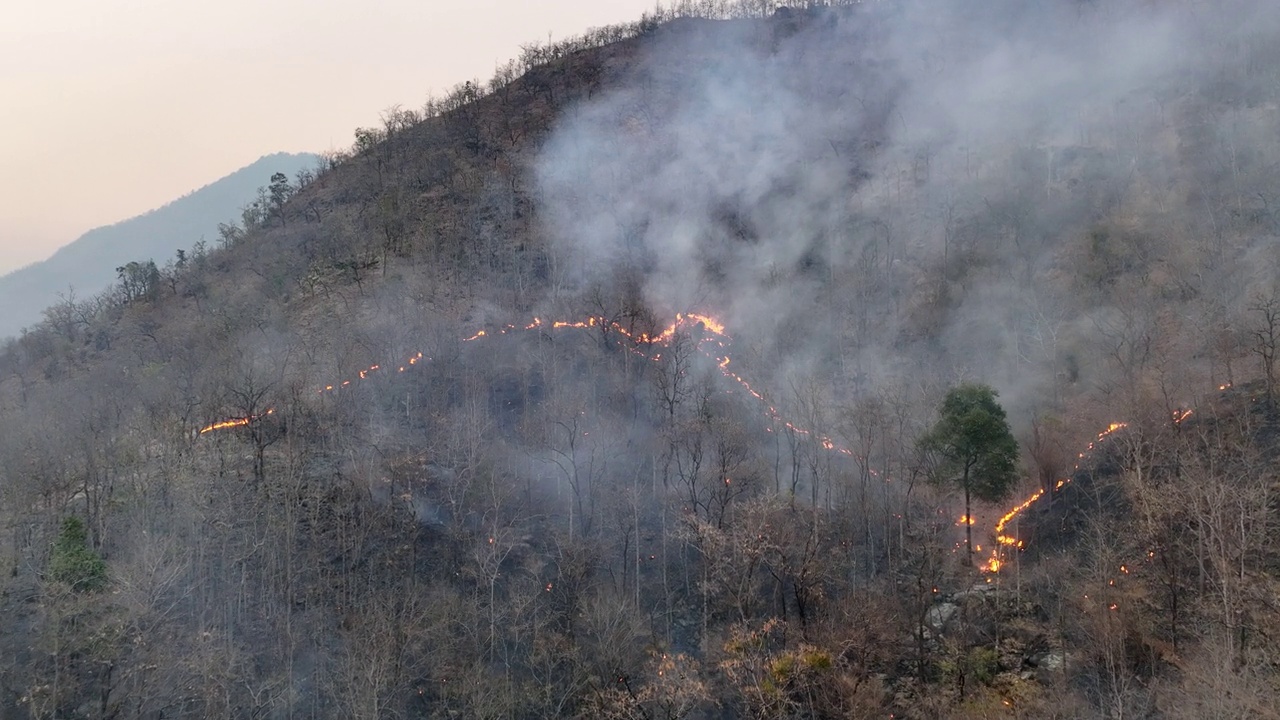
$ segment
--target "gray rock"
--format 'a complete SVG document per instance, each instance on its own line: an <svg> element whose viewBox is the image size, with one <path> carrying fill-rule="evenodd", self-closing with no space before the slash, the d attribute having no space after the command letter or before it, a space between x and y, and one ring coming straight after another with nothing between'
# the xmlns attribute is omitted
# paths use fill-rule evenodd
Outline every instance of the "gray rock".
<svg viewBox="0 0 1280 720"><path fill-rule="evenodd" d="M967 590L956 593L953 598L956 602L961 602L973 597L982 597L997 590L995 583L980 582Z"/></svg>
<svg viewBox="0 0 1280 720"><path fill-rule="evenodd" d="M1051 683L1061 676L1066 666L1066 654L1060 650L1050 650L1033 656L1030 660L1031 664L1035 666L1035 676L1038 681L1046 684Z"/></svg>
<svg viewBox="0 0 1280 720"><path fill-rule="evenodd" d="M934 605L926 612L925 621L926 626L935 634L941 633L959 609L959 606L950 602L942 602Z"/></svg>

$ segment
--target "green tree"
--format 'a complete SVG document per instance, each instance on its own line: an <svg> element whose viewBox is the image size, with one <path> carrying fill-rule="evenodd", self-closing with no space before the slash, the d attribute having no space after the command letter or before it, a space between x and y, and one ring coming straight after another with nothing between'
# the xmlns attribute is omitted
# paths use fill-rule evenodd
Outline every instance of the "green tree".
<svg viewBox="0 0 1280 720"><path fill-rule="evenodd" d="M295 189L290 183L287 176L283 173L277 172L271 176L269 188L270 214L278 218L282 226L286 225L284 207L291 196L295 193Z"/></svg>
<svg viewBox="0 0 1280 720"><path fill-rule="evenodd" d="M996 400L997 394L992 388L979 384L962 384L949 391L940 408L940 416L936 424L921 440L922 447L939 461L933 478L940 483L954 482L960 484L964 492L967 562L972 563L973 544L971 534L971 497L991 502L1003 500L1012 489L1017 476L1018 445L1006 421L1006 413Z"/></svg>
<svg viewBox="0 0 1280 720"><path fill-rule="evenodd" d="M106 583L106 565L102 558L87 545L87 532L83 522L77 517L72 516L65 519L52 551L49 564L49 574L52 579L67 585L77 592L88 592L102 589Z"/></svg>
<svg viewBox="0 0 1280 720"><path fill-rule="evenodd" d="M159 289L161 281L161 274L153 259L145 262L133 261L116 269L121 293L126 304L137 301L154 299L155 292Z"/></svg>

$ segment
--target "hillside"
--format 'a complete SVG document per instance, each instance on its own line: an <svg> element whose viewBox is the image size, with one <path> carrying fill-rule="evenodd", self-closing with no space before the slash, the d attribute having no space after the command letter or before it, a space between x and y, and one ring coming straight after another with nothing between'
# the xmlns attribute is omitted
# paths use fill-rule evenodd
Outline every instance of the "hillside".
<svg viewBox="0 0 1280 720"><path fill-rule="evenodd" d="M268 185L272 174L280 172L292 179L301 171L313 171L321 159L316 155L279 153L261 158L250 165L150 212L109 226L93 229L59 250L51 257L0 277L0 339L17 335L22 328L34 325L41 319L44 309L56 304L60 297L90 298L107 289L117 278L117 269L131 262L155 261L160 266L173 260L179 250L189 251L200 241L211 247L218 243L218 224L238 221L242 208L256 200L258 189Z"/></svg>
<svg viewBox="0 0 1280 720"><path fill-rule="evenodd" d="M306 182L280 186L221 243L153 275L127 276L106 297L62 304L0 354L0 613L0 715L17 717L812 718L1262 718L1280 708L1276 478L1280 320L1274 188L1280 157L1280 10L1259 0L1196 3L908 0L789 9L766 3L691 3L555 45L531 45L490 82L468 81L419 110L393 110ZM1009 463L962 462L947 419L997 442ZM999 412L951 403L957 389L991 399Z"/></svg>

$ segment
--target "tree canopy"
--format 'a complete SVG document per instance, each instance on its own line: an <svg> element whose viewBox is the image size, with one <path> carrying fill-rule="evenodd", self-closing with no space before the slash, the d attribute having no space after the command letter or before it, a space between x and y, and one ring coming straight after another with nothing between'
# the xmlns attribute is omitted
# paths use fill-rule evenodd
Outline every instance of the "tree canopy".
<svg viewBox="0 0 1280 720"><path fill-rule="evenodd" d="M102 589L106 585L107 573L106 564L98 554L88 546L87 532L83 522L79 518L72 516L64 520L61 531L53 548L49 564L49 575L53 580L64 583L77 592L94 591Z"/></svg>
<svg viewBox="0 0 1280 720"><path fill-rule="evenodd" d="M971 522L971 496L989 502L998 501L1008 496L1017 478L1018 444L1008 425L1005 411L996 400L998 393L988 386L979 384L962 384L952 389L940 405L938 422L921 440L922 446L939 461L933 477L940 483L958 483L964 491L966 540L972 555Z"/></svg>

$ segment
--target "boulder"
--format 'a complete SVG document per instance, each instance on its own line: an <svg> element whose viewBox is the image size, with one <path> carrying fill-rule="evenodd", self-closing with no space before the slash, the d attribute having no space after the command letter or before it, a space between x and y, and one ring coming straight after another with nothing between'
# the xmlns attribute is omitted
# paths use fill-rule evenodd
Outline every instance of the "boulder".
<svg viewBox="0 0 1280 720"><path fill-rule="evenodd" d="M1061 676L1065 669L1067 658L1064 651L1055 649L1036 654L1029 661L1035 668L1035 677L1039 682L1047 684L1054 682Z"/></svg>
<svg viewBox="0 0 1280 720"><path fill-rule="evenodd" d="M925 624L933 634L940 634L959 609L959 605L949 602L940 602L929 608L925 616Z"/></svg>
<svg viewBox="0 0 1280 720"><path fill-rule="evenodd" d="M984 581L973 585L970 589L959 592L954 595L953 599L958 602L962 602L972 598L980 598L996 591L997 587L994 583L989 583Z"/></svg>

